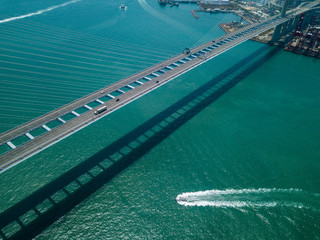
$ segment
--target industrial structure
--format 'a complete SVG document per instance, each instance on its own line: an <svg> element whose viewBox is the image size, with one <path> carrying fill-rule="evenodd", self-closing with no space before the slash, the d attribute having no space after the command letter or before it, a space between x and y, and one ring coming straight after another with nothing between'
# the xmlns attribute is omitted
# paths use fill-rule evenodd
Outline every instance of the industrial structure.
<svg viewBox="0 0 320 240"><path fill-rule="evenodd" d="M229 5L229 0L199 0L199 3L207 4L218 5Z"/></svg>
<svg viewBox="0 0 320 240"><path fill-rule="evenodd" d="M287 11L287 8L292 6L292 2L287 0L279 3L283 6L282 12L278 11L282 17L291 18L283 24L277 26L273 29L271 29L262 34L253 38L253 40L282 47L289 51L314 57L319 57L319 46L320 12L317 7L300 15L293 15L291 10ZM256 15L248 18L247 13L241 14L237 13L243 18L239 21L234 21L226 23L219 23L220 27L227 33L244 27L245 25L243 20L256 22L267 17L266 10L261 9L261 10L250 11ZM300 3L297 9L303 7L307 2Z"/></svg>
<svg viewBox="0 0 320 240"><path fill-rule="evenodd" d="M320 58L320 35L319 16L316 15L312 15L312 19L308 25L304 30L303 26L304 24L305 14L301 14L300 18L288 44L286 45L285 49L292 52Z"/></svg>

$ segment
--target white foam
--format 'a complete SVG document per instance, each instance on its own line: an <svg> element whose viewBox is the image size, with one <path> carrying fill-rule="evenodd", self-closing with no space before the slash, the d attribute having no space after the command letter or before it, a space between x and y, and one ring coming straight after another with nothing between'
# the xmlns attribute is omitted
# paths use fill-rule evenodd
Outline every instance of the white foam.
<svg viewBox="0 0 320 240"><path fill-rule="evenodd" d="M204 207L206 206L222 208L244 208L248 207L257 208L268 207L266 208L275 207L284 207L303 208L318 209L318 206L309 206L308 202L305 202L309 197L319 199L319 194L309 193L300 189L296 189L261 188L257 189L236 189L216 190L212 190L193 192L188 192L180 194L176 197L176 201L181 205L188 206L200 206ZM294 196L295 202L290 198Z"/></svg>
<svg viewBox="0 0 320 240"><path fill-rule="evenodd" d="M278 202L264 202L256 203L245 201L199 201L195 202L179 202L179 204L186 206L202 206L221 207L226 207L224 208L230 207L234 208L253 207L274 207L280 204L276 203Z"/></svg>
<svg viewBox="0 0 320 240"><path fill-rule="evenodd" d="M48 8L31 13L15 17L8 18L1 20L0 19L0 24L13 21L16 20L22 19L24 18L31 17L36 15L40 15L44 13L48 12L61 7L67 6L67 5L81 1L83 0L72 0L59 5L52 6Z"/></svg>
<svg viewBox="0 0 320 240"><path fill-rule="evenodd" d="M279 189L275 188L271 189L267 188L260 188L258 189L236 189L216 190L210 190L194 192L189 192L180 194L180 195L185 197L190 196L198 196L217 195L224 195L239 194L258 193L266 193L275 192L273 193L280 192L288 192L286 193L293 192L300 192L303 190L299 189Z"/></svg>
<svg viewBox="0 0 320 240"><path fill-rule="evenodd" d="M206 206L222 208L243 208L247 207L258 208L268 208L280 206L280 207L284 207L305 208L309 208L300 203L284 202L279 201L261 202L241 201L197 201L191 202L179 201L177 202L181 205L188 206L195 206L206 207Z"/></svg>

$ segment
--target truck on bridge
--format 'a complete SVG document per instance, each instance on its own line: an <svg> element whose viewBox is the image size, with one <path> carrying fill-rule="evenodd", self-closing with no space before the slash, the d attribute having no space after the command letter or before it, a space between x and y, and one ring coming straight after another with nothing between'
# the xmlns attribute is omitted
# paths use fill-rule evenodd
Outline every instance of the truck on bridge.
<svg viewBox="0 0 320 240"><path fill-rule="evenodd" d="M107 110L107 106L103 106L103 107L97 109L94 113L96 115L97 115Z"/></svg>

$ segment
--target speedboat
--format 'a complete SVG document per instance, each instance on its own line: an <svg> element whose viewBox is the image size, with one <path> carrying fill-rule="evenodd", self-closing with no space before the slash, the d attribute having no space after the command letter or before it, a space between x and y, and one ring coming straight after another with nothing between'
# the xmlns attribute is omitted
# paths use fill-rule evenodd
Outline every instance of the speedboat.
<svg viewBox="0 0 320 240"><path fill-rule="evenodd" d="M178 202L181 201L179 202L184 202L188 201L187 197L179 196L176 198L177 203Z"/></svg>
<svg viewBox="0 0 320 240"><path fill-rule="evenodd" d="M123 4L121 4L119 8L122 10L126 10L128 8Z"/></svg>

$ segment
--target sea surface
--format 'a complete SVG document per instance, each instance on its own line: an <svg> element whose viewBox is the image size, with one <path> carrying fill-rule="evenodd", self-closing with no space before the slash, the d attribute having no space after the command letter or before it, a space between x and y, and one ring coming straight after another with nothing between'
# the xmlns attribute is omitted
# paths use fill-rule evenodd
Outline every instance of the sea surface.
<svg viewBox="0 0 320 240"><path fill-rule="evenodd" d="M262 43L247 41L133 102L5 172L0 175L0 212L4 212L30 196L64 181L68 185L39 205L33 206L46 217L39 224L40 233L34 239L320 239L320 94L320 60L290 53ZM199 14L200 18L196 20L190 12L196 5L182 4L178 7L160 6L156 0L76 0L72 1L54 0L1 0L0 5L0 133L10 129L87 94L180 53L187 47L194 47L224 34L218 23L240 19L235 14ZM1 230L4 235L10 236L21 230L16 223ZM24 224L38 218L27 214L20 219ZM71 171L84 174L74 180ZM118 8L123 2L128 7L124 12ZM55 214L47 214L49 208L54 209ZM58 205L64 201L69 204ZM2 152L9 150L3 147Z"/></svg>

